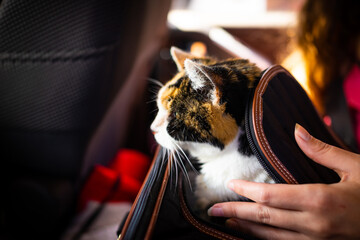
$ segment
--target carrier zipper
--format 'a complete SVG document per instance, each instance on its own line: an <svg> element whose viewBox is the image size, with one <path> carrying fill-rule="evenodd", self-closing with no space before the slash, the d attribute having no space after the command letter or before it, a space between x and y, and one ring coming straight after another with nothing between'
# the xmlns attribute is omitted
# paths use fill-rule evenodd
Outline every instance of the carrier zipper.
<svg viewBox="0 0 360 240"><path fill-rule="evenodd" d="M277 183L286 183L286 181L280 176L277 173L268 162L268 161L265 156L263 156L261 152L258 148L259 148L254 141L255 135L252 130L252 116L251 111L253 102L253 98L255 90L255 88L253 88L250 92L246 106L245 119L245 132L251 149L258 160L259 162L267 172L275 181Z"/></svg>

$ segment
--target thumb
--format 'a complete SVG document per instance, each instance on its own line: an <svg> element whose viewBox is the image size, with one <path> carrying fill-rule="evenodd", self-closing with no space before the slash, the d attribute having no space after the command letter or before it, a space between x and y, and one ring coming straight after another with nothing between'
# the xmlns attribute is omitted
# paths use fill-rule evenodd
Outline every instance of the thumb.
<svg viewBox="0 0 360 240"><path fill-rule="evenodd" d="M360 155L350 152L344 150L331 145L325 143L315 138L308 133L303 127L296 123L295 130L295 138L299 146L304 153L311 159L318 163L334 170L342 179L346 175L357 170L358 175L360 172Z"/></svg>

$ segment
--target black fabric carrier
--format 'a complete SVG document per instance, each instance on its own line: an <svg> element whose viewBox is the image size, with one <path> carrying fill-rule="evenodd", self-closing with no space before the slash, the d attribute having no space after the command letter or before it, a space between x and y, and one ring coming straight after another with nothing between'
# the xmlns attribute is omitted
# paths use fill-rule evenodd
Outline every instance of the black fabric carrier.
<svg viewBox="0 0 360 240"><path fill-rule="evenodd" d="M307 158L297 145L294 136L294 127L297 122L304 127L314 136L330 144L337 146L342 146L323 123L305 92L294 78L282 66L276 65L266 70L254 92L250 95L246 115L246 133L252 149L260 162L273 178L279 183L297 184L308 183L334 183L340 180L338 175L333 171L318 164ZM177 173L172 172L170 177L170 160L165 164L162 156L164 151L160 148L154 158L152 166L127 218L122 227L119 239L236 239L251 239L251 237L227 228L217 221L206 221L195 214L191 207L193 196L185 178L181 178L182 173L179 169ZM178 181L174 180L175 175L180 176Z"/></svg>

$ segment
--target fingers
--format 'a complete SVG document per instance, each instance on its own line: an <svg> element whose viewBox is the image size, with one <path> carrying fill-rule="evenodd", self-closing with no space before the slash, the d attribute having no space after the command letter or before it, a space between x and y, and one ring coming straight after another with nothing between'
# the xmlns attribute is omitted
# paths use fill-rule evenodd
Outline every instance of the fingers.
<svg viewBox="0 0 360 240"><path fill-rule="evenodd" d="M215 204L208 212L210 216L227 217L235 217L239 219L246 220L258 223L265 224L286 229L288 229L300 231L304 231L303 227L301 223L307 220L306 215L299 211L286 210L274 208L260 204L247 202L229 202L225 203Z"/></svg>
<svg viewBox="0 0 360 240"><path fill-rule="evenodd" d="M309 239L308 237L300 233L272 227L238 219L233 218L226 221L226 225L229 227L247 234L263 239L277 239L281 240L283 239L287 240L290 239L294 240Z"/></svg>
<svg viewBox="0 0 360 240"><path fill-rule="evenodd" d="M216 204L208 210L208 215L213 216L231 218L248 221L258 224L263 224L281 229L292 232L297 232L311 236L326 237L335 236L345 229L344 228L339 220L339 216L342 216L342 212L344 212L344 206L338 207L335 201L329 201L325 198L322 200L314 196L315 202L309 211L299 211L280 209L253 202L234 202L220 203Z"/></svg>
<svg viewBox="0 0 360 240"><path fill-rule="evenodd" d="M271 184L250 182L242 180L231 180L228 185L228 187L239 195L244 196L258 203L264 204L273 207L284 209L299 210L303 210L308 208L309 203L311 203L313 195L317 187L319 187L318 184L307 185L307 184L300 185L282 184Z"/></svg>
<svg viewBox="0 0 360 240"><path fill-rule="evenodd" d="M295 131L295 138L299 146L306 155L310 158L316 162L332 169L338 173L341 178L342 178L355 170L360 171L360 155L332 146L321 141L317 139L312 136L300 125L296 124Z"/></svg>

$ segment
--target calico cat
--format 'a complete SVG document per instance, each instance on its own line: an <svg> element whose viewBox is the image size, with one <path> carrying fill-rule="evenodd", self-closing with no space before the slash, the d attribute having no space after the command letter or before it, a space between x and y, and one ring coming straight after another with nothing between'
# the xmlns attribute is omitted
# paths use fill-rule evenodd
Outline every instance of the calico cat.
<svg viewBox="0 0 360 240"><path fill-rule="evenodd" d="M192 157L197 158L201 165L200 173L196 178L195 194L197 201L198 209L204 210L212 204L225 201L241 200L241 197L227 188L227 182L232 179L240 179L259 182L274 183L274 181L260 164L252 152L245 133L245 112L249 89L255 87L261 76L261 70L254 64L244 59L233 59L218 61L209 57L199 58L174 47L171 47L171 55L177 66L179 72L160 89L157 97L158 113L151 126L156 140L159 144L173 153L187 151Z"/></svg>

